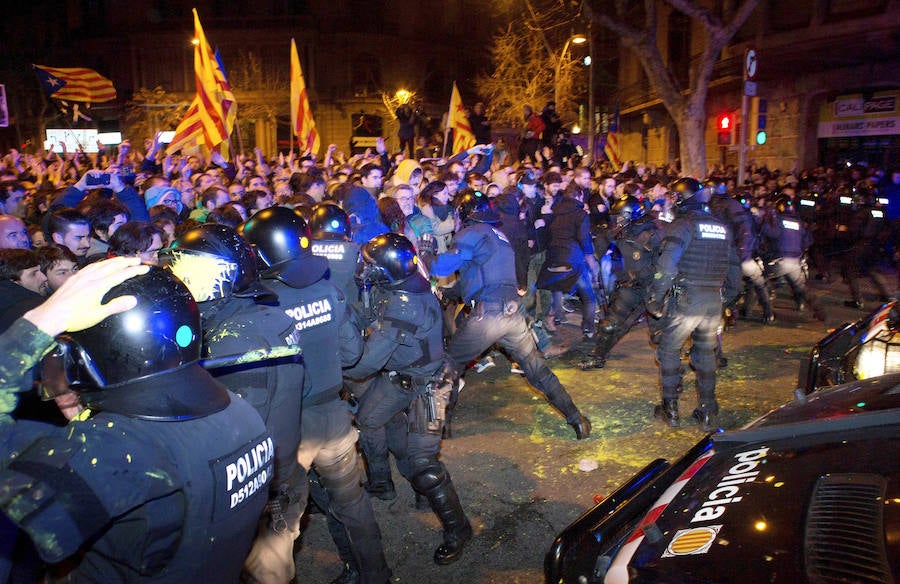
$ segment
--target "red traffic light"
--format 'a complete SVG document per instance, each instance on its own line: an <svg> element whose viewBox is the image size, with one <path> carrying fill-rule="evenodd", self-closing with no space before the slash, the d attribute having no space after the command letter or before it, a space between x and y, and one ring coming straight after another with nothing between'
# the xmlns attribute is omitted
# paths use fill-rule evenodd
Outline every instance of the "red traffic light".
<svg viewBox="0 0 900 584"><path fill-rule="evenodd" d="M734 142L733 130L734 126L734 121L732 118L732 114L722 114L717 117L717 143L720 145L732 145Z"/></svg>

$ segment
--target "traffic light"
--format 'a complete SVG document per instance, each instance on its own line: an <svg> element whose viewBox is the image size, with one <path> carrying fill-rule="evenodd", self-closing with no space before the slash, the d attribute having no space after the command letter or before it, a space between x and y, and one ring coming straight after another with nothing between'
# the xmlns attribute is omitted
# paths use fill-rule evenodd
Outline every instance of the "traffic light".
<svg viewBox="0 0 900 584"><path fill-rule="evenodd" d="M717 144L726 146L734 143L733 137L734 133L735 122L733 114L720 114L717 118Z"/></svg>
<svg viewBox="0 0 900 584"><path fill-rule="evenodd" d="M752 99L750 116L749 120L751 128L750 137L751 143L757 145L764 145L767 140L766 120L767 114L767 100L763 98L755 97Z"/></svg>

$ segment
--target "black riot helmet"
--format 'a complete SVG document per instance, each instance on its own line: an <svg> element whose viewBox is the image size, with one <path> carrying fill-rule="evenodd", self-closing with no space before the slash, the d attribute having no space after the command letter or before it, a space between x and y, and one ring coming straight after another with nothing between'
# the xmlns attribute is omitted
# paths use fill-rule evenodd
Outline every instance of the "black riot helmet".
<svg viewBox="0 0 900 584"><path fill-rule="evenodd" d="M417 292L427 290L429 286L419 271L419 260L414 246L405 236L395 233L387 233L375 237L362 247L357 272L357 280L362 286L374 285L388 289L400 289Z"/></svg>
<svg viewBox="0 0 900 584"><path fill-rule="evenodd" d="M752 198L748 190L743 188L735 191L734 195L734 199L740 203L743 208L749 210L752 205Z"/></svg>
<svg viewBox="0 0 900 584"><path fill-rule="evenodd" d="M461 191L458 199L456 205L460 220L464 222L471 221L495 224L500 222L500 217L494 209L490 199L482 192L469 189Z"/></svg>
<svg viewBox="0 0 900 584"><path fill-rule="evenodd" d="M711 194L718 195L726 195L726 183L716 176L712 176L704 181L704 187L711 190Z"/></svg>
<svg viewBox="0 0 900 584"><path fill-rule="evenodd" d="M690 207L694 206L699 207L709 202L711 195L710 189L706 188L698 181L691 177L685 177L675 181L670 187L670 191L674 193L676 197L675 202L678 207Z"/></svg>
<svg viewBox="0 0 900 584"><path fill-rule="evenodd" d="M64 387L76 391L84 404L94 410L107 411L151 419L186 419L208 415L225 408L230 401L227 391L199 366L202 334L199 308L189 289L175 276L162 268L151 267L148 273L134 277L112 288L103 298L104 302L123 295L135 295L138 304L130 310L109 317L91 328L58 336L56 347L42 360L42 383L58 394Z"/></svg>
<svg viewBox="0 0 900 584"><path fill-rule="evenodd" d="M273 292L260 284L256 257L250 244L232 228L224 225L207 223L185 233L175 241L172 249L166 252L169 257L169 269L185 283L198 302L231 297L249 297L261 301L271 302L277 299Z"/></svg>
<svg viewBox="0 0 900 584"><path fill-rule="evenodd" d="M303 288L319 280L327 273L328 267L327 259L313 255L310 248L310 232L306 222L300 215L288 208L275 206L259 211L239 227L238 231L252 246L256 254L261 276L265 278L276 278L295 288Z"/></svg>
<svg viewBox="0 0 900 584"><path fill-rule="evenodd" d="M345 211L336 204L328 203L318 203L312 209L308 223L313 240L350 241L351 229L349 217Z"/></svg>
<svg viewBox="0 0 900 584"><path fill-rule="evenodd" d="M630 221L634 221L642 217L645 213L644 206L636 197L629 196L615 200L611 205L609 211L610 215L616 217L616 225L622 225Z"/></svg>
<svg viewBox="0 0 900 584"><path fill-rule="evenodd" d="M779 214L787 214L792 215L796 213L796 206L792 197L783 193L778 193L773 200L773 205Z"/></svg>

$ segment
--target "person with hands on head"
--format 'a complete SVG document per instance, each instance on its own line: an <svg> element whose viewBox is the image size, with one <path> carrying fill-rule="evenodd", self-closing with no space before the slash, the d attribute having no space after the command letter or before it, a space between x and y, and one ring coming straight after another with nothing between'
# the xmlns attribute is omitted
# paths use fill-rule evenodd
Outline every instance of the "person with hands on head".
<svg viewBox="0 0 900 584"><path fill-rule="evenodd" d="M260 417L245 400L238 399L200 367L200 315L191 293L177 277L157 267L138 274L128 262L113 264L103 262L92 265L60 287L59 297L47 301L52 309L74 291L78 300L61 311L41 307L25 314L16 357L31 365L41 358L43 385L51 392L75 392L85 409L64 428L14 428L3 448L6 454L0 464L0 512L28 534L51 576L74 581L237 581L271 482L274 446ZM63 330L50 352L43 351Z"/></svg>

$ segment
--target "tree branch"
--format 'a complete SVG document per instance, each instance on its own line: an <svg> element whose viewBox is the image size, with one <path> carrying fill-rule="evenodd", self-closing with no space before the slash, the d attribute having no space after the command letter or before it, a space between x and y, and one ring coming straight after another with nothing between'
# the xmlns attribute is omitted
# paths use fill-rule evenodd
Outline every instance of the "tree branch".
<svg viewBox="0 0 900 584"><path fill-rule="evenodd" d="M693 19L698 20L703 23L704 27L708 29L722 29L722 22L713 12L704 6L700 6L690 0L666 0L672 7Z"/></svg>

